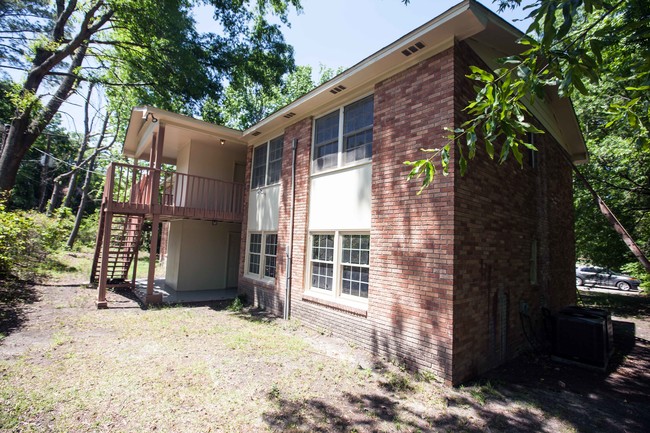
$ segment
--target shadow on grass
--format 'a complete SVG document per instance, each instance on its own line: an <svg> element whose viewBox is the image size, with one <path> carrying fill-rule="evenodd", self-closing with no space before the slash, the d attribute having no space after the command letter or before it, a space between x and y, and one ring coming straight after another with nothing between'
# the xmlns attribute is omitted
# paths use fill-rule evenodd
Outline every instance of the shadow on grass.
<svg viewBox="0 0 650 433"><path fill-rule="evenodd" d="M525 355L485 375L483 379L498 384L493 388L509 402L535 408L571 423L578 432L599 431L617 432L638 431L650 431L650 414L647 410L650 400L650 344L646 341L635 338L635 324L630 322L614 320L613 325L615 350L605 372L598 371L551 361L547 356ZM481 383L474 383L472 387L480 387Z"/></svg>
<svg viewBox="0 0 650 433"><path fill-rule="evenodd" d="M586 291L579 291L579 298L584 306L607 309L614 315L624 317L633 317L650 318L650 297L637 294L624 294Z"/></svg>
<svg viewBox="0 0 650 433"><path fill-rule="evenodd" d="M401 403L399 399L382 395L361 392L357 394L344 393L341 400L333 402L318 398L312 398L304 400L291 400L275 394L267 396L274 404L274 409L264 414L263 418L271 430L286 432L317 432L321 433L338 432L411 431L428 432L451 431L469 432L500 431L543 431L545 420L543 414L537 414L525 408L519 408L509 413L493 412L472 400L462 397L447 398L447 409L439 410L419 411ZM473 415L453 411L454 406L473 410Z"/></svg>
<svg viewBox="0 0 650 433"><path fill-rule="evenodd" d="M33 283L17 280L0 280L0 341L7 336L21 327L26 320L26 307L39 299Z"/></svg>
<svg viewBox="0 0 650 433"><path fill-rule="evenodd" d="M457 389L446 389L443 409L423 407L420 413L390 393L408 391L398 376L383 375L386 381L379 384L388 394L348 393L334 401L315 397L304 400L285 398L281 391L269 394L268 399L274 403L274 409L264 414L263 418L271 430L287 432L390 431L463 431L467 432L490 431L548 431L561 422L576 432L606 431L611 432L650 431L650 362L650 342L636 337L635 324L624 320L613 320L615 350L606 372L596 371L554 362L547 356L525 355L485 375L481 380ZM648 318L648 299L614 294L594 293L587 297L590 306L610 309L617 316L629 315ZM254 321L276 320L261 311L258 317L241 312L243 318Z"/></svg>

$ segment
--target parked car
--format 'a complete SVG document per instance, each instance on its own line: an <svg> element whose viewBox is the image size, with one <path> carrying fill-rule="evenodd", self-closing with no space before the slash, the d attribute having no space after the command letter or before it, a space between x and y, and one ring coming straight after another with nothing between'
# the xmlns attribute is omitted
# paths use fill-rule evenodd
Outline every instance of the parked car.
<svg viewBox="0 0 650 433"><path fill-rule="evenodd" d="M615 287L623 291L639 290L640 280L631 276L615 272L605 268L588 265L578 265L576 268L576 285L581 286L585 285Z"/></svg>

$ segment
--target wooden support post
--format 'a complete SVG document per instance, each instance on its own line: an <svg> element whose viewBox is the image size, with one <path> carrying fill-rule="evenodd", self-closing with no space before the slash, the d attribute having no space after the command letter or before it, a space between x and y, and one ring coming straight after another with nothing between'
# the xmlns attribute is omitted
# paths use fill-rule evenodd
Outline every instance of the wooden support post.
<svg viewBox="0 0 650 433"><path fill-rule="evenodd" d="M153 132L152 135L152 140L150 152L149 163L149 167L154 169L155 165L155 152L157 141L157 132Z"/></svg>
<svg viewBox="0 0 650 433"><path fill-rule="evenodd" d="M102 245L102 256L99 279L98 290L98 297L96 303L98 309L108 308L106 297L108 270L109 251L110 247L111 229L113 216L112 212L106 212L104 221Z"/></svg>
<svg viewBox="0 0 650 433"><path fill-rule="evenodd" d="M138 230L138 235L135 241L135 249L133 258L133 262L132 283L131 281L132 286L132 290L136 290L137 267L138 263L139 251L140 241L142 228L142 224L140 222L140 226Z"/></svg>

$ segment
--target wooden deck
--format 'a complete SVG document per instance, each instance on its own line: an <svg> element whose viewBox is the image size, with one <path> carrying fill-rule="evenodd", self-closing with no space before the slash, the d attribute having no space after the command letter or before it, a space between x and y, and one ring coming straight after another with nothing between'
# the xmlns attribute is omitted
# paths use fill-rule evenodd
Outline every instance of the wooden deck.
<svg viewBox="0 0 650 433"><path fill-rule="evenodd" d="M108 168L104 192L103 211L112 213L149 216L158 215L161 220L178 219L194 219L231 222L241 222L243 218L243 206L244 184L218 180L146 167L116 163L112 163Z"/></svg>

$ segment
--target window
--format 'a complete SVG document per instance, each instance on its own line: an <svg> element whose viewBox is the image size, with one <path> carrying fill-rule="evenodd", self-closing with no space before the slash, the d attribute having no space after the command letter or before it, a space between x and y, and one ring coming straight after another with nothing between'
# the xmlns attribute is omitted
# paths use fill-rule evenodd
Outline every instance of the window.
<svg viewBox="0 0 650 433"><path fill-rule="evenodd" d="M250 233L248 247L248 262L246 270L248 275L257 278L275 278L276 274L277 256L277 233Z"/></svg>
<svg viewBox="0 0 650 433"><path fill-rule="evenodd" d="M369 96L363 99L343 107L316 120L314 126L314 142L312 172L317 172L353 163L359 161L370 160L372 153L374 104L373 96Z"/></svg>
<svg viewBox="0 0 650 433"><path fill-rule="evenodd" d="M363 300L368 299L370 270L369 266L370 240L369 234L350 234L337 232L332 234L311 234L311 249L310 266L311 288L336 297L344 297L352 299Z"/></svg>
<svg viewBox="0 0 650 433"><path fill-rule="evenodd" d="M260 274L261 252L262 238L262 234L258 233L250 233L249 252L249 259L248 272L252 274Z"/></svg>
<svg viewBox="0 0 650 433"><path fill-rule="evenodd" d="M334 246L334 235L313 235L312 240L312 287L330 291L333 289Z"/></svg>
<svg viewBox="0 0 650 433"><path fill-rule="evenodd" d="M369 264L369 235L343 235L342 244L342 286L341 293L349 295L364 298L368 298Z"/></svg>
<svg viewBox="0 0 650 433"><path fill-rule="evenodd" d="M253 154L251 181L251 188L253 189L274 184L279 182L281 177L282 158L283 148L283 135L255 148Z"/></svg>

